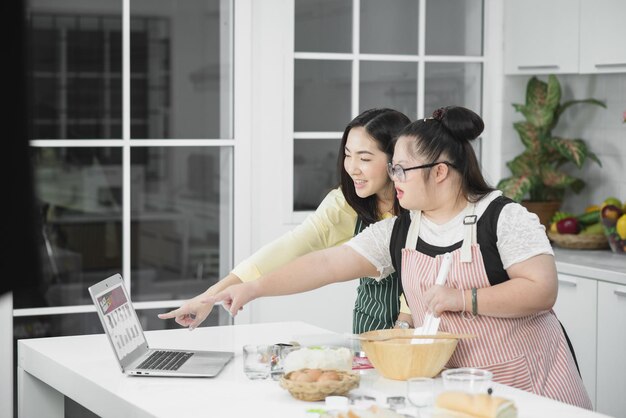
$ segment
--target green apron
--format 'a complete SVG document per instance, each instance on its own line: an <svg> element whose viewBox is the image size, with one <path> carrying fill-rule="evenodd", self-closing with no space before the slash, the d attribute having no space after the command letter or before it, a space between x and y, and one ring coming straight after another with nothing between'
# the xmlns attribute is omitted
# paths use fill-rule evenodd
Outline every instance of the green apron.
<svg viewBox="0 0 626 418"><path fill-rule="evenodd" d="M359 279L360 281L357 291L357 296L353 312L353 333L359 334L365 332L373 330L393 328L395 322L398 316L400 309L400 296L402 293L402 285L395 272L378 282L372 278L364 277ZM354 235L358 234L366 227L359 216L356 223Z"/></svg>

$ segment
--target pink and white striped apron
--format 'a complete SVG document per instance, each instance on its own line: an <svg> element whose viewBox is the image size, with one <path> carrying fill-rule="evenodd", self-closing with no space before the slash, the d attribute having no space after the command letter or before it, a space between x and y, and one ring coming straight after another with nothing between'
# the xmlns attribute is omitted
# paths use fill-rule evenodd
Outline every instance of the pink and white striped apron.
<svg viewBox="0 0 626 418"><path fill-rule="evenodd" d="M446 368L475 367L492 371L494 375L494 381L587 409L592 409L592 405L576 366L563 332L554 312L550 310L519 318L501 318L479 315L470 321L463 318L460 312L446 312L441 315L440 330L446 332L476 334L478 338L460 341ZM422 295L434 284L443 256L430 257L415 250L419 233L421 212L414 212L405 247L402 251L402 284L415 324L421 324L427 311ZM470 205L464 221L465 237L461 248L452 252L452 261L445 286L458 289L485 288L490 286L479 245L476 242L476 218L473 214L475 205Z"/></svg>

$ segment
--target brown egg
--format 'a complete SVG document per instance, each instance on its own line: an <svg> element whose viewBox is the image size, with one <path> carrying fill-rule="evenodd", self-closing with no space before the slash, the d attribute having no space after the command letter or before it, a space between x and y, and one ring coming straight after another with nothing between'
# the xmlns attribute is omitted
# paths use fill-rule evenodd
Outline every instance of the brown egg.
<svg viewBox="0 0 626 418"><path fill-rule="evenodd" d="M340 377L338 373L334 371L326 371L319 377L318 382L327 381L339 381Z"/></svg>
<svg viewBox="0 0 626 418"><path fill-rule="evenodd" d="M289 375L289 379L293 381L297 381L303 373L300 371L294 371Z"/></svg>
<svg viewBox="0 0 626 418"><path fill-rule="evenodd" d="M310 377L311 381L317 381L320 377L322 374L322 370L318 369L310 369L306 371L307 375Z"/></svg>
<svg viewBox="0 0 626 418"><path fill-rule="evenodd" d="M302 371L297 377L297 379L292 379L292 380L300 382L315 382L315 379L306 371Z"/></svg>

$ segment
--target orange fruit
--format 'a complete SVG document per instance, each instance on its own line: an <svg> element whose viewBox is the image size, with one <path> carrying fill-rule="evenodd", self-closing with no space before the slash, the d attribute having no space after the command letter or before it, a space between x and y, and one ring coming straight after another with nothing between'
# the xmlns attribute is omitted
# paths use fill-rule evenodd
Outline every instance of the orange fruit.
<svg viewBox="0 0 626 418"><path fill-rule="evenodd" d="M617 220L616 227L616 231L622 240L626 240L626 214L624 214Z"/></svg>

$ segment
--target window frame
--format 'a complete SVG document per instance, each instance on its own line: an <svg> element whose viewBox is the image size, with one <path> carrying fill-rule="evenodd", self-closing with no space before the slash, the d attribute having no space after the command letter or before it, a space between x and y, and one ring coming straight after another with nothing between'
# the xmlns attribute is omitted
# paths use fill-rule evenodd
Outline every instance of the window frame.
<svg viewBox="0 0 626 418"><path fill-rule="evenodd" d="M351 119L359 114L360 65L361 61L378 62L390 61L395 62L417 62L417 115L424 114L425 90L425 72L426 64L439 62L452 63L478 63L482 65L481 105L483 115L492 108L486 106L487 100L486 76L485 65L488 61L488 39L487 10L490 6L491 0L483 0L482 18L483 22L483 50L481 56L468 56L426 55L426 10L427 2L437 0L418 0L418 53L414 55L360 53L360 0L352 0L352 53L295 52L295 0L292 0L291 33L286 33L286 38L291 40L289 47L290 59L286 59L285 68L285 79L289 86L285 90L285 113L290 120L285 127L286 132L283 161L289 161L282 187L284 188L282 210L282 216L285 223L296 224L303 222L312 211L294 211L294 191L295 173L294 160L295 142L300 139L338 139L338 144L343 132L317 131L295 131L294 118L295 60L335 60L350 61L352 66L351 95ZM482 161L482 138L476 149L479 161ZM416 115L406 115L414 121ZM486 137L486 131L481 137Z"/></svg>
<svg viewBox="0 0 626 418"><path fill-rule="evenodd" d="M221 206L220 211L230 211L230 221L220 239L220 249L225 247L229 251L220 251L220 278L229 272L233 265L233 260L240 260L250 252L249 237L250 224L249 213L251 201L249 192L251 172L249 147L251 131L249 122L251 115L251 86L249 72L251 61L251 42L252 0L220 0L220 8L231 9L228 18L224 20L220 30L228 37L231 48L220 53L228 66L226 71L228 80L221 84L221 89L229 90L231 94L221 95L222 104L232 110L222 115L222 132L233 139L214 138L198 139L131 139L130 86L131 75L130 66L130 23L131 19L130 0L122 0L122 139L36 139L28 141L31 148L109 147L122 149L122 178L123 192L122 215L122 272L127 290L131 291L132 270L131 265L131 149L141 147L185 147L189 146L231 148L232 190L223 190L229 203ZM13 317L19 317L96 312L92 304L12 309ZM185 300L154 300L134 302L135 309L166 309L179 307ZM248 315L244 314L239 322L249 321Z"/></svg>

